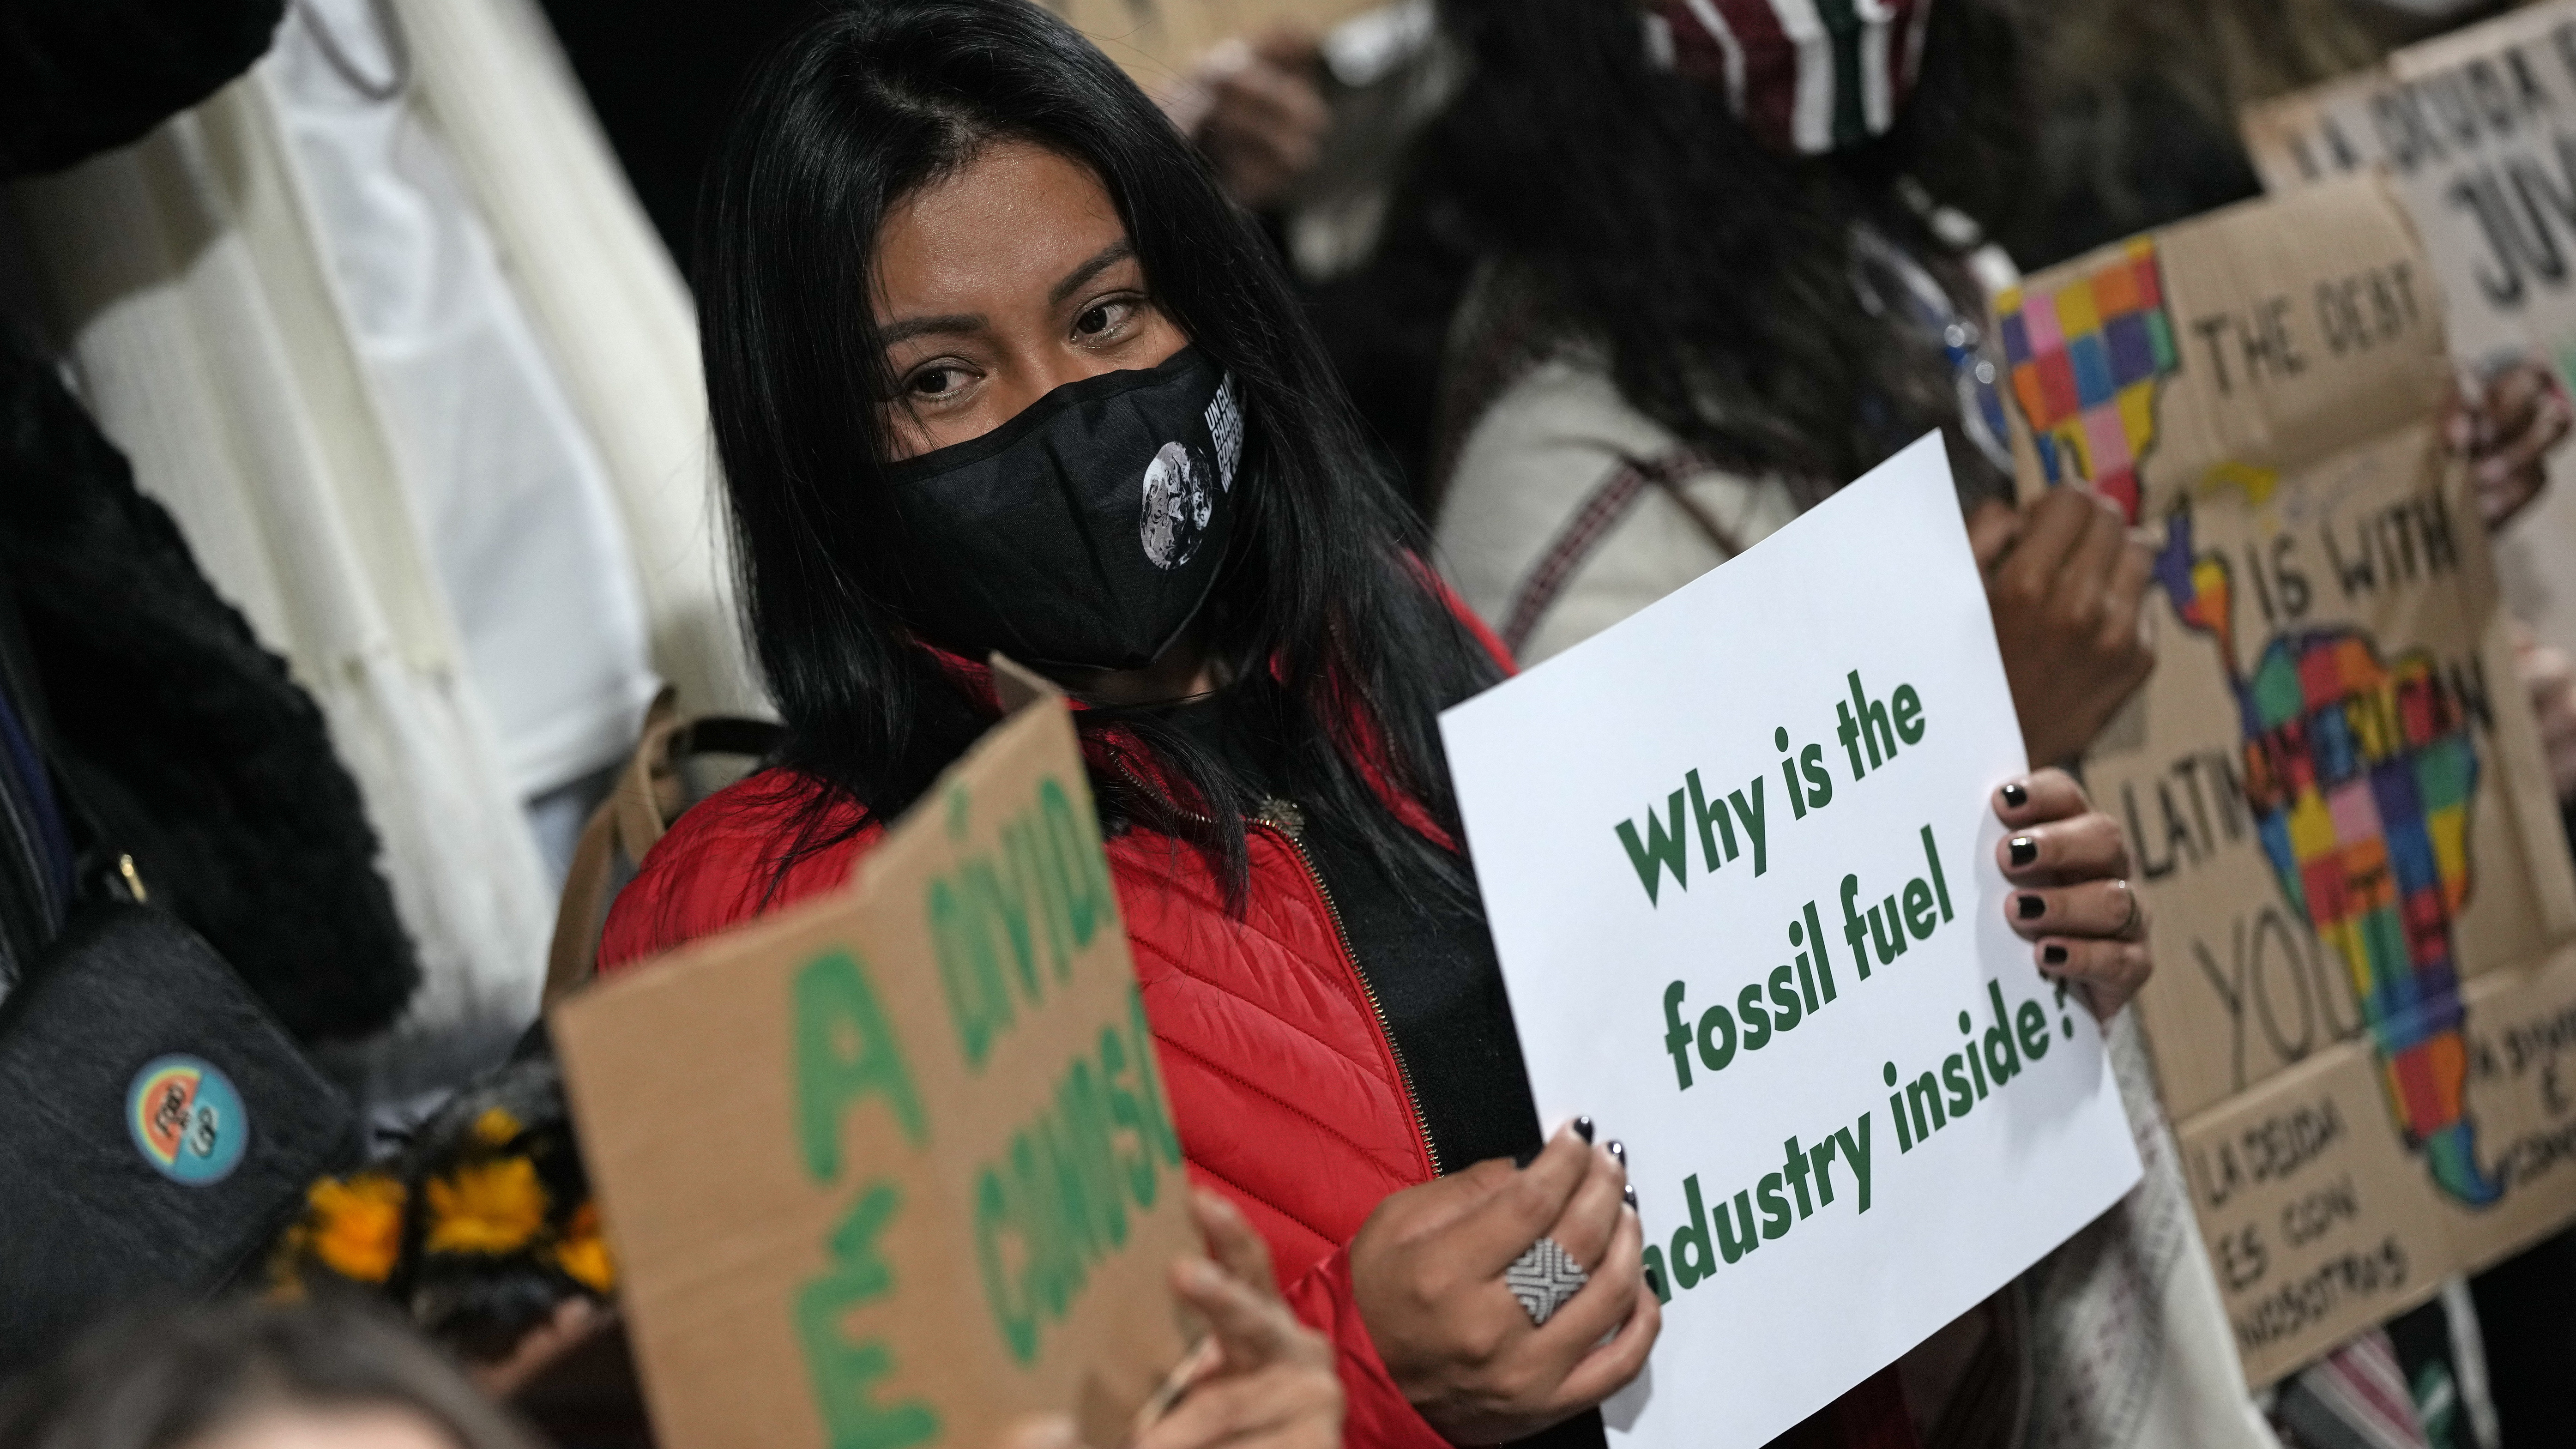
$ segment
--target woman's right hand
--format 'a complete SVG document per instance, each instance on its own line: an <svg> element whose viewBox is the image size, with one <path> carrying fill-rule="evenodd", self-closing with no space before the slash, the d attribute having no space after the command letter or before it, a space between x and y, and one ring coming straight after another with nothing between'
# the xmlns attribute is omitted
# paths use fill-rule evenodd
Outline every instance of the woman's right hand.
<svg viewBox="0 0 2576 1449"><path fill-rule="evenodd" d="M1660 1304L1644 1280L1639 1216L1625 1204L1626 1172L1607 1151L1590 1145L1569 1126L1558 1133L1525 1169L1499 1158L1387 1197L1355 1237L1348 1251L1358 1307L1382 1361L1415 1408L1436 1429L1457 1444L1493 1444L1528 1436L1602 1402L1637 1376L1660 1330ZM1536 1327L1503 1281L1504 1270L1542 1236L1551 1238L1588 1271L1589 1281Z"/></svg>

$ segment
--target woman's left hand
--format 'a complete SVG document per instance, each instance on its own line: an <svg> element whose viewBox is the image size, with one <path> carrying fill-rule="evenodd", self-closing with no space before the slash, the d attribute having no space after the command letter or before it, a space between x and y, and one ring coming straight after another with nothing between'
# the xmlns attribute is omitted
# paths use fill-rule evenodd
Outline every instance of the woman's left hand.
<svg viewBox="0 0 2576 1449"><path fill-rule="evenodd" d="M1278 1292L1266 1243L1229 1201L1208 1190L1192 1192L1192 1208L1210 1256L1174 1265L1174 1294L1207 1320L1218 1356L1175 1407L1135 1439L1133 1449L1340 1449L1344 1396L1330 1344L1295 1318Z"/></svg>
<svg viewBox="0 0 2576 1449"><path fill-rule="evenodd" d="M2492 533L2535 499L2546 481L2546 455L2568 436L2571 426L2571 406L2553 371L2537 361L2523 360L2488 377L2480 394L2455 393L2444 420L2445 438L2452 451L2472 460L2471 476L2483 520Z"/></svg>
<svg viewBox="0 0 2576 1449"><path fill-rule="evenodd" d="M2138 993L2150 974L2146 912L2131 887L2125 837L2113 817L2094 809L2081 786L2064 771L2048 767L1998 789L1994 808L2009 832L1997 848L1998 865L2014 889L2003 906L2014 931L2033 943L2041 973L2074 985L2098 1019L2106 1020Z"/></svg>

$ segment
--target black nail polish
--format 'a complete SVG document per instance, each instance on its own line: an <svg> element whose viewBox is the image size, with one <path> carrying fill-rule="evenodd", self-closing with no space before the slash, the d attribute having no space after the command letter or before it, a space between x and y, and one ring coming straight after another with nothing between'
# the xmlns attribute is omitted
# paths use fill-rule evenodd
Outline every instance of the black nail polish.
<svg viewBox="0 0 2576 1449"><path fill-rule="evenodd" d="M1578 1115L1572 1123L1577 1135L1588 1144L1593 1143L1595 1136L1595 1125L1591 1117Z"/></svg>
<svg viewBox="0 0 2576 1449"><path fill-rule="evenodd" d="M2038 844L2030 837L2024 836L2015 838L2009 842L2008 850L2011 863L2017 867L2028 866L2034 862L2038 853Z"/></svg>
<svg viewBox="0 0 2576 1449"><path fill-rule="evenodd" d="M1535 1159L1541 1149L1531 1148L1515 1153L1513 1159L1516 1169L1526 1169Z"/></svg>
<svg viewBox="0 0 2576 1449"><path fill-rule="evenodd" d="M1626 1205L1632 1210L1639 1210L1639 1200L1633 1184L1623 1188L1623 1199Z"/></svg>
<svg viewBox="0 0 2576 1449"><path fill-rule="evenodd" d="M1627 1156L1623 1141L1613 1140L1606 1144L1606 1151L1620 1164L1623 1169L1627 1167Z"/></svg>
<svg viewBox="0 0 2576 1449"><path fill-rule="evenodd" d="M2069 952L2065 946L2053 943L2043 946L2041 953L2042 964L2053 966L2062 966L2069 960Z"/></svg>
<svg viewBox="0 0 2576 1449"><path fill-rule="evenodd" d="M2016 899L2016 909L2018 917L2024 920L2036 919L2045 912L2046 904L2044 898L2034 894L2021 894Z"/></svg>
<svg viewBox="0 0 2576 1449"><path fill-rule="evenodd" d="M2029 797L2027 787L2017 782L2004 785L1999 792L2007 807L2018 809L2026 805Z"/></svg>

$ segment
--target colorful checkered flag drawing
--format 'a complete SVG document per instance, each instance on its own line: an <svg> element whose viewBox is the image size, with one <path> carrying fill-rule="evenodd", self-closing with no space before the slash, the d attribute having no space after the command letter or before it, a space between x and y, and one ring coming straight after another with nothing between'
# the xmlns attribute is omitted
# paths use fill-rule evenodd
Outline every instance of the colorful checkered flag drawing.
<svg viewBox="0 0 2576 1449"><path fill-rule="evenodd" d="M2139 520L2141 503L2137 468L2155 442L2157 393L2163 380L2180 369L2154 242L2141 239L2126 244L2119 260L2055 291L2007 290L1996 301L2013 393L2031 427L2044 476L2051 486L2081 480L2118 504L2132 524Z"/></svg>
<svg viewBox="0 0 2576 1449"><path fill-rule="evenodd" d="M2479 767L2462 698L2420 650L2386 661L2368 635L2346 628L2304 630L2271 639L2249 669L2241 667L2233 636L2229 568L2223 554L2194 555L2191 512L2176 512L2155 567L2184 625L2216 638L2240 714L2244 792L2281 894L2343 961L2377 1051L2386 1103L2409 1145L2423 1149L2437 1187L2466 1205L2492 1204L2503 1189L2478 1163L2465 1097L2468 1062L2453 927L2470 894L2469 817Z"/></svg>

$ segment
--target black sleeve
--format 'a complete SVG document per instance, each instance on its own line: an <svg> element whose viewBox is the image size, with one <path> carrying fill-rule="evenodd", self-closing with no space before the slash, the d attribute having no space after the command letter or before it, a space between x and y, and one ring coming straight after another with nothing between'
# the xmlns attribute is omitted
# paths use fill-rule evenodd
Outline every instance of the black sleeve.
<svg viewBox="0 0 2576 1449"><path fill-rule="evenodd" d="M132 142L170 115L193 105L243 72L268 48L286 0L10 0L0 7L0 177L60 169L99 151Z"/></svg>

